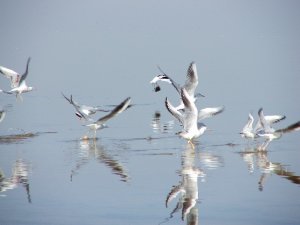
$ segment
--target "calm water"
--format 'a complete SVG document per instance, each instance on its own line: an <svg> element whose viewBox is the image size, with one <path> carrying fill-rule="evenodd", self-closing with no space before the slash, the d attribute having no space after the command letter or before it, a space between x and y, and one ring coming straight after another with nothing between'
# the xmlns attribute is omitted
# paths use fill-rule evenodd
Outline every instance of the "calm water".
<svg viewBox="0 0 300 225"><path fill-rule="evenodd" d="M0 106L7 109L6 117L0 124L0 224L62 224L231 224L300 224L300 185L300 132L288 134L270 144L266 152L257 152L254 147L260 143L250 143L240 137L239 133L246 122L248 113L252 112L256 119L258 107L264 107L265 114L284 114L288 118L274 126L281 129L300 119L299 90L300 26L299 3L295 1L209 1L157 1L145 2L135 1L35 2L1 1L0 25L3 31L0 36L1 53L0 64L20 72L24 72L27 56L32 57L27 83L35 87L35 91L23 95L23 102L17 101L14 96L0 95ZM156 66L160 66L178 82L184 82L186 70L191 61L196 61L200 82L197 90L207 96L196 103L200 108L224 105L226 109L224 113L204 121L209 130L195 142L195 149L174 134L182 129L165 108L164 101L166 95L175 104L179 97L170 85L162 84L162 92L155 93L149 82L159 72ZM82 141L81 137L88 131L75 116L73 108L62 97L61 92L73 96L76 101L89 105L100 105L107 108L130 96L135 105L115 119L108 122L109 128L99 131L97 140ZM8 80L0 76L0 88L9 89Z"/></svg>

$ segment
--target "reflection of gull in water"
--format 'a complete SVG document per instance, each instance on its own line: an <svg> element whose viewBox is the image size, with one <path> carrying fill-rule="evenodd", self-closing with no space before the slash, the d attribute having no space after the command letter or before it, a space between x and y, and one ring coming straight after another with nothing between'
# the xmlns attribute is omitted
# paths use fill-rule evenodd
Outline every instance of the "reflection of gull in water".
<svg viewBox="0 0 300 225"><path fill-rule="evenodd" d="M166 133L171 130L172 130L174 123L174 121L173 120L166 122L162 124L161 123L161 117L160 119L161 115L160 112L156 111L153 116L153 118L151 124L154 132Z"/></svg>
<svg viewBox="0 0 300 225"><path fill-rule="evenodd" d="M13 167L12 174L12 176L8 178L6 178L4 174L0 170L0 192L4 192L8 190L17 188L18 184L22 184L22 185L26 190L28 202L31 203L31 199L29 185L28 172L29 174L29 167L27 163L21 159L17 159Z"/></svg>
<svg viewBox="0 0 300 225"><path fill-rule="evenodd" d="M260 119L257 122L254 129L253 128L254 119L251 113L249 113L247 122L246 124L243 128L240 134L241 134L242 137L248 139L253 139L258 137L257 132L260 132L258 131L262 130L262 125ZM266 121L270 124L273 124L278 122L286 118L285 116L279 115L266 115L268 116L264 116Z"/></svg>
<svg viewBox="0 0 300 225"><path fill-rule="evenodd" d="M222 166L223 166L224 161L222 157L215 155L209 152L199 152L199 155L200 161L203 165L205 168L210 169L216 169Z"/></svg>
<svg viewBox="0 0 300 225"><path fill-rule="evenodd" d="M81 105L73 100L73 98L71 94L70 98L66 97L62 92L63 97L72 105L74 106L75 110L76 110L75 115L81 119L90 120L92 119L89 117L99 111L104 112L108 112L108 110L104 110L99 107L95 107L91 106Z"/></svg>
<svg viewBox="0 0 300 225"><path fill-rule="evenodd" d="M157 83L159 81L164 81L173 85L176 90L179 94L181 94L181 90L182 88L186 89L187 93L191 96L191 100L194 102L196 101L197 97L201 96L204 97L203 95L199 94L199 93L195 95L195 91L197 87L198 83L198 77L196 65L193 61L189 66L187 72L185 84L181 86L164 73L162 75L158 75L149 82L155 86L155 91L159 91L161 89L160 88ZM184 105L182 101L179 106L176 107L177 110L185 108L184 107Z"/></svg>
<svg viewBox="0 0 300 225"><path fill-rule="evenodd" d="M258 112L259 118L263 129L258 132L258 136L265 138L266 140L260 148L260 150L266 150L267 147L272 140L281 138L282 135L289 132L296 131L300 130L300 121L297 122L285 128L276 130L273 128L271 126L270 122L267 121L263 113L263 109L261 107Z"/></svg>
<svg viewBox="0 0 300 225"><path fill-rule="evenodd" d="M129 178L128 174L127 173L123 167L119 162L106 152L105 147L97 144L95 141L90 142L87 140L82 140L80 143L80 147L81 151L79 155L79 160L77 160L76 166L71 172L71 181L73 180L73 176L76 175L83 165L87 164L91 158L95 158L98 162L103 163L111 169L113 174L115 174L119 176L121 181L126 182L128 182Z"/></svg>
<svg viewBox="0 0 300 225"><path fill-rule="evenodd" d="M288 171L287 167L282 165L281 163L277 163L273 162L268 159L268 152L266 151L259 151L259 149L255 148L246 148L245 150L239 153L243 159L247 164L249 173L254 173L255 167L256 167L260 170L261 174L258 184L259 184L259 190L263 190L266 179L272 174L276 174L285 178L291 181L292 183L300 185L300 176L295 175L293 172Z"/></svg>
<svg viewBox="0 0 300 225"><path fill-rule="evenodd" d="M21 94L33 90L33 87L28 87L25 81L25 80L28 74L28 70L29 66L30 58L28 58L26 67L26 71L21 75L18 73L10 69L0 66L0 73L1 73L11 81L11 88L13 88L9 91L3 91L2 89L2 92L9 94L16 94L17 99L18 98L20 97L21 99Z"/></svg>
<svg viewBox="0 0 300 225"><path fill-rule="evenodd" d="M90 124L86 125L87 126L90 128L90 132L92 129L94 132L94 139L96 136L96 131L99 129L105 128L106 126L104 123L110 119L116 116L124 111L129 107L131 100L131 98L129 97L127 98L113 109L111 112L104 116L100 118L96 121Z"/></svg>
<svg viewBox="0 0 300 225"><path fill-rule="evenodd" d="M191 146L187 144L187 148L183 151L182 156L182 168L180 172L182 179L179 185L173 186L173 187L167 196L166 201L166 207L168 207L171 201L177 197L180 193L180 197L177 204L172 212L171 211L170 217L173 217L174 213L181 209L182 211L181 216L182 220L186 219L188 224L198 224L198 209L196 205L198 201L198 177L203 177L205 176L204 172L195 166L195 152Z"/></svg>
<svg viewBox="0 0 300 225"><path fill-rule="evenodd" d="M198 110L195 104L192 100L192 99L187 93L185 89L181 89L181 97L184 104L184 111L179 111L171 104L167 98L166 97L165 103L166 107L171 114L183 125L183 129L181 132L177 133L182 137L188 140L189 143L192 143L191 140L200 136L204 133L207 127L202 123L198 123Z"/></svg>

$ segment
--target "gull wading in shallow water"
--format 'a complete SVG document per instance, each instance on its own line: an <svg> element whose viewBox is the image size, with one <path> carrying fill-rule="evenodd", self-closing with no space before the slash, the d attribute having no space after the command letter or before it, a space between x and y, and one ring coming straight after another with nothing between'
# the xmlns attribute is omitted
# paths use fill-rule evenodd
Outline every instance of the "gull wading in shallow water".
<svg viewBox="0 0 300 225"><path fill-rule="evenodd" d="M181 90L181 98L183 102L184 106L184 110L182 111L177 110L169 101L166 97L165 104L167 109L183 126L183 130L177 133L180 135L180 136L188 140L189 143L193 144L191 140L200 136L204 133L207 128L203 123L199 123L198 120L198 110L192 98L188 95L187 91L183 88Z"/></svg>
<svg viewBox="0 0 300 225"><path fill-rule="evenodd" d="M20 75L20 74L12 70L2 66L0 66L0 73L1 73L11 81L11 87L12 89L8 91L1 90L1 92L8 94L16 94L16 97L21 99L22 100L21 94L27 92L32 91L34 87L30 87L26 84L25 80L28 74L28 70L30 61L30 56L27 61L26 69L24 73L25 74Z"/></svg>
<svg viewBox="0 0 300 225"><path fill-rule="evenodd" d="M105 124L105 122L121 113L126 110L129 106L131 101L131 98L129 97L127 98L113 109L111 112L104 116L100 118L96 121L90 124L84 126L86 126L90 128L90 131L94 131L94 138L96 138L96 132L99 128L100 129L107 127ZM84 139L88 139L87 135L86 137L85 135Z"/></svg>
<svg viewBox="0 0 300 225"><path fill-rule="evenodd" d="M160 75L158 75L151 80L150 83L154 85L155 89L156 92L160 90L160 86L156 83L159 81L164 81L173 85L173 86L179 94L180 96L181 94L181 90L183 87L191 98L192 101L195 102L197 98L201 96L203 97L205 96L199 93L198 92L195 96L195 91L197 87L198 83L198 77L197 70L195 62L192 62L189 66L187 72L185 84L182 87L168 76L164 73ZM176 107L177 110L185 108L184 107L184 105L182 101L179 106ZM159 69L163 72L160 68Z"/></svg>
<svg viewBox="0 0 300 225"><path fill-rule="evenodd" d="M257 133L261 131L263 128L260 119L258 121L254 129L253 128L254 119L251 113L249 113L247 122L240 133L243 138L250 139L254 139L258 137L259 137ZM285 116L281 115L266 115L268 116L264 116L264 118L269 125L270 123L270 125L278 122L286 118Z"/></svg>
<svg viewBox="0 0 300 225"><path fill-rule="evenodd" d="M80 104L74 101L72 95L68 99L62 92L63 97L72 105L74 106L75 110L76 110L75 115L81 119L92 121L93 120L89 117L94 114L98 111L105 112L109 112L108 110L104 110L98 107L88 106L84 105L80 105Z"/></svg>
<svg viewBox="0 0 300 225"><path fill-rule="evenodd" d="M261 107L258 112L259 118L263 129L258 132L258 136L265 138L266 140L259 148L259 150L263 150L264 151L272 140L281 138L282 135L293 131L299 131L300 129L300 121L297 122L288 126L285 128L276 130L273 128L272 128L270 123L266 120L264 114L263 115L263 110Z"/></svg>

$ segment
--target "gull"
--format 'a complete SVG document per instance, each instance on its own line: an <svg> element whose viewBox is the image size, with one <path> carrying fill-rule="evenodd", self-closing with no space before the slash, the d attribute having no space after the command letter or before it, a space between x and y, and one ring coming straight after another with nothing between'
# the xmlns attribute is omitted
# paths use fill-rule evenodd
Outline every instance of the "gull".
<svg viewBox="0 0 300 225"><path fill-rule="evenodd" d="M6 115L6 111L5 110L1 108L0 111L0 121L1 123L4 119Z"/></svg>
<svg viewBox="0 0 300 225"><path fill-rule="evenodd" d="M195 102L197 98L201 96L203 97L205 96L199 93L195 94L195 91L197 87L198 83L198 77L197 70L195 62L191 62L188 68L186 78L185 84L182 86L177 83L167 75L159 68L163 74L157 75L149 82L155 86L155 90L156 92L160 90L160 86L156 83L159 81L164 81L173 85L173 86L179 94L180 96L181 94L181 89L184 88L188 94L189 95L191 96L193 102L194 101ZM180 105L175 108L177 109L183 109L184 105L182 101L181 101Z"/></svg>
<svg viewBox="0 0 300 225"><path fill-rule="evenodd" d="M73 100L73 98L71 94L70 98L66 97L62 92L63 97L72 105L74 106L75 110L76 110L75 115L81 119L90 120L90 121L93 120L89 117L94 114L98 111L105 112L109 112L108 110L104 110L99 108L100 107L95 107L91 106L81 105Z"/></svg>
<svg viewBox="0 0 300 225"><path fill-rule="evenodd" d="M250 139L254 139L256 136L255 132L253 130L253 125L254 119L251 113L248 114L248 119L246 125L245 125L240 133L243 138Z"/></svg>
<svg viewBox="0 0 300 225"><path fill-rule="evenodd" d="M181 90L181 98L183 102L184 106L184 111L180 111L175 108L169 101L167 97L165 100L165 104L167 109L183 126L183 130L177 133L181 136L189 141L187 142L192 144L191 140L200 136L204 133L207 128L205 124L201 123L198 122L198 110L193 100L193 99L187 92L183 87Z"/></svg>
<svg viewBox="0 0 300 225"><path fill-rule="evenodd" d="M285 128L276 130L275 129L271 127L271 125L266 119L263 112L263 108L260 108L258 112L259 118L263 129L258 132L258 136L263 137L267 140L259 147L259 150L266 150L267 147L271 141L277 139L281 138L283 134L291 132L300 130L300 121L297 122L290 125Z"/></svg>
<svg viewBox="0 0 300 225"><path fill-rule="evenodd" d="M182 87L167 75L159 68L163 74L155 77L149 82L155 85L155 90L159 92L160 88L157 83L159 81L164 81L173 85L177 92L181 95L181 88L184 88L191 97L194 102L196 101L198 97L205 97L205 96L199 93L195 95L195 90L198 84L198 79L197 70L195 62L191 62L188 69L185 83ZM220 113L224 111L225 107L224 106L220 106L218 107L210 107L199 110L198 119L199 120L200 120L211 117ZM182 110L184 109L184 105L182 101L181 101L180 105L176 107L175 106L176 110Z"/></svg>
<svg viewBox="0 0 300 225"><path fill-rule="evenodd" d="M96 121L90 124L84 125L90 128L90 132L92 129L94 132L94 138L96 138L96 132L99 128L100 129L107 127L105 123L105 122L121 113L126 110L129 106L131 101L131 98L129 97L127 98L113 109L111 112L104 116L100 118Z"/></svg>
<svg viewBox="0 0 300 225"><path fill-rule="evenodd" d="M16 97L22 99L21 96L22 93L28 92L33 90L33 87L28 87L25 81L25 80L28 74L28 70L30 61L30 56L27 61L26 69L24 73L25 74L20 75L20 74L12 70L2 66L0 66L0 73L1 73L11 81L11 87L12 89L8 91L1 90L1 92L8 94L16 94Z"/></svg>
<svg viewBox="0 0 300 225"><path fill-rule="evenodd" d="M258 137L257 133L261 131L263 129L262 126L260 119L257 122L254 128L253 129L254 118L252 114L250 112L248 115L248 119L246 125L245 125L240 133L243 138L250 139L254 139ZM273 124L278 122L286 118L286 116L282 115L266 115L268 116L264 116L264 118L267 122L269 124Z"/></svg>
<svg viewBox="0 0 300 225"><path fill-rule="evenodd" d="M0 124L4 119L8 110L8 108L12 107L12 105L8 104L9 105L0 106Z"/></svg>

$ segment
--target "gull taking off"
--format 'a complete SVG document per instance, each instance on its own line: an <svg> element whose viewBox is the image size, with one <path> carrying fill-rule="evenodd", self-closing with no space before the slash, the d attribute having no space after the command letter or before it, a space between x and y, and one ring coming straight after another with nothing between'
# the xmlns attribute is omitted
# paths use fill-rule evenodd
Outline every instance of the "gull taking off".
<svg viewBox="0 0 300 225"><path fill-rule="evenodd" d="M195 95L195 91L197 87L198 83L198 77L197 70L195 62L192 62L189 66L187 72L185 84L181 87L181 85L180 85L173 80L167 75L159 68L163 74L159 75L158 75L151 80L150 83L154 85L155 89L156 92L160 90L160 86L156 83L159 81L164 81L173 85L177 92L181 95L181 89L184 88L188 94L190 97L191 95L191 100L195 102L198 97L200 96L204 97L203 95L199 93ZM179 106L176 107L176 109L183 109L184 105L182 101Z"/></svg>
<svg viewBox="0 0 300 225"><path fill-rule="evenodd" d="M20 74L10 69L0 66L0 73L1 73L11 81L11 87L12 89L8 91L1 90L1 92L8 94L16 94L16 97L22 99L21 96L22 93L28 92L33 90L33 87L28 87L25 81L25 80L28 74L28 70L30 61L30 56L27 61L26 69L24 73L25 74L20 75Z"/></svg>
<svg viewBox="0 0 300 225"><path fill-rule="evenodd" d="M80 104L74 101L72 95L68 99L62 92L63 97L72 105L73 105L76 111L75 114L75 115L80 118L78 119L91 120L89 121L93 120L89 117L94 114L98 111L105 112L109 112L108 110L104 110L98 107L88 106L84 105L80 105Z"/></svg>
<svg viewBox="0 0 300 225"><path fill-rule="evenodd" d="M254 118L251 113L249 113L247 122L240 133L243 138L250 139L254 139L260 136L256 135L259 131L263 129L262 127L261 120L259 119L254 129L253 128ZM281 115L266 115L268 116L264 116L264 118L269 125L270 123L270 125L278 122L286 118L285 116Z"/></svg>
<svg viewBox="0 0 300 225"><path fill-rule="evenodd" d="M182 111L177 110L169 101L166 97L165 104L167 109L183 126L183 130L178 133L180 136L188 140L188 142L192 144L191 140L200 136L204 133L207 128L203 123L199 123L198 120L198 110L193 100L194 100L187 92L183 87L181 90L181 98L183 102L184 106L184 110Z"/></svg>
<svg viewBox="0 0 300 225"><path fill-rule="evenodd" d="M94 132L94 138L96 138L96 132L99 128L100 129L107 127L105 124L105 122L121 113L126 110L129 106L132 98L128 97L111 111L111 112L104 116L100 118L96 121L90 124L84 126L86 126L90 128L90 132L92 129Z"/></svg>
<svg viewBox="0 0 300 225"><path fill-rule="evenodd" d="M272 140L281 138L282 135L289 132L296 131L300 130L300 121L297 122L286 127L286 128L275 130L275 129L271 127L271 125L266 119L263 113L263 109L261 107L258 112L259 118L263 129L258 132L258 136L263 137L267 140L259 147L259 150L266 150L267 147Z"/></svg>

